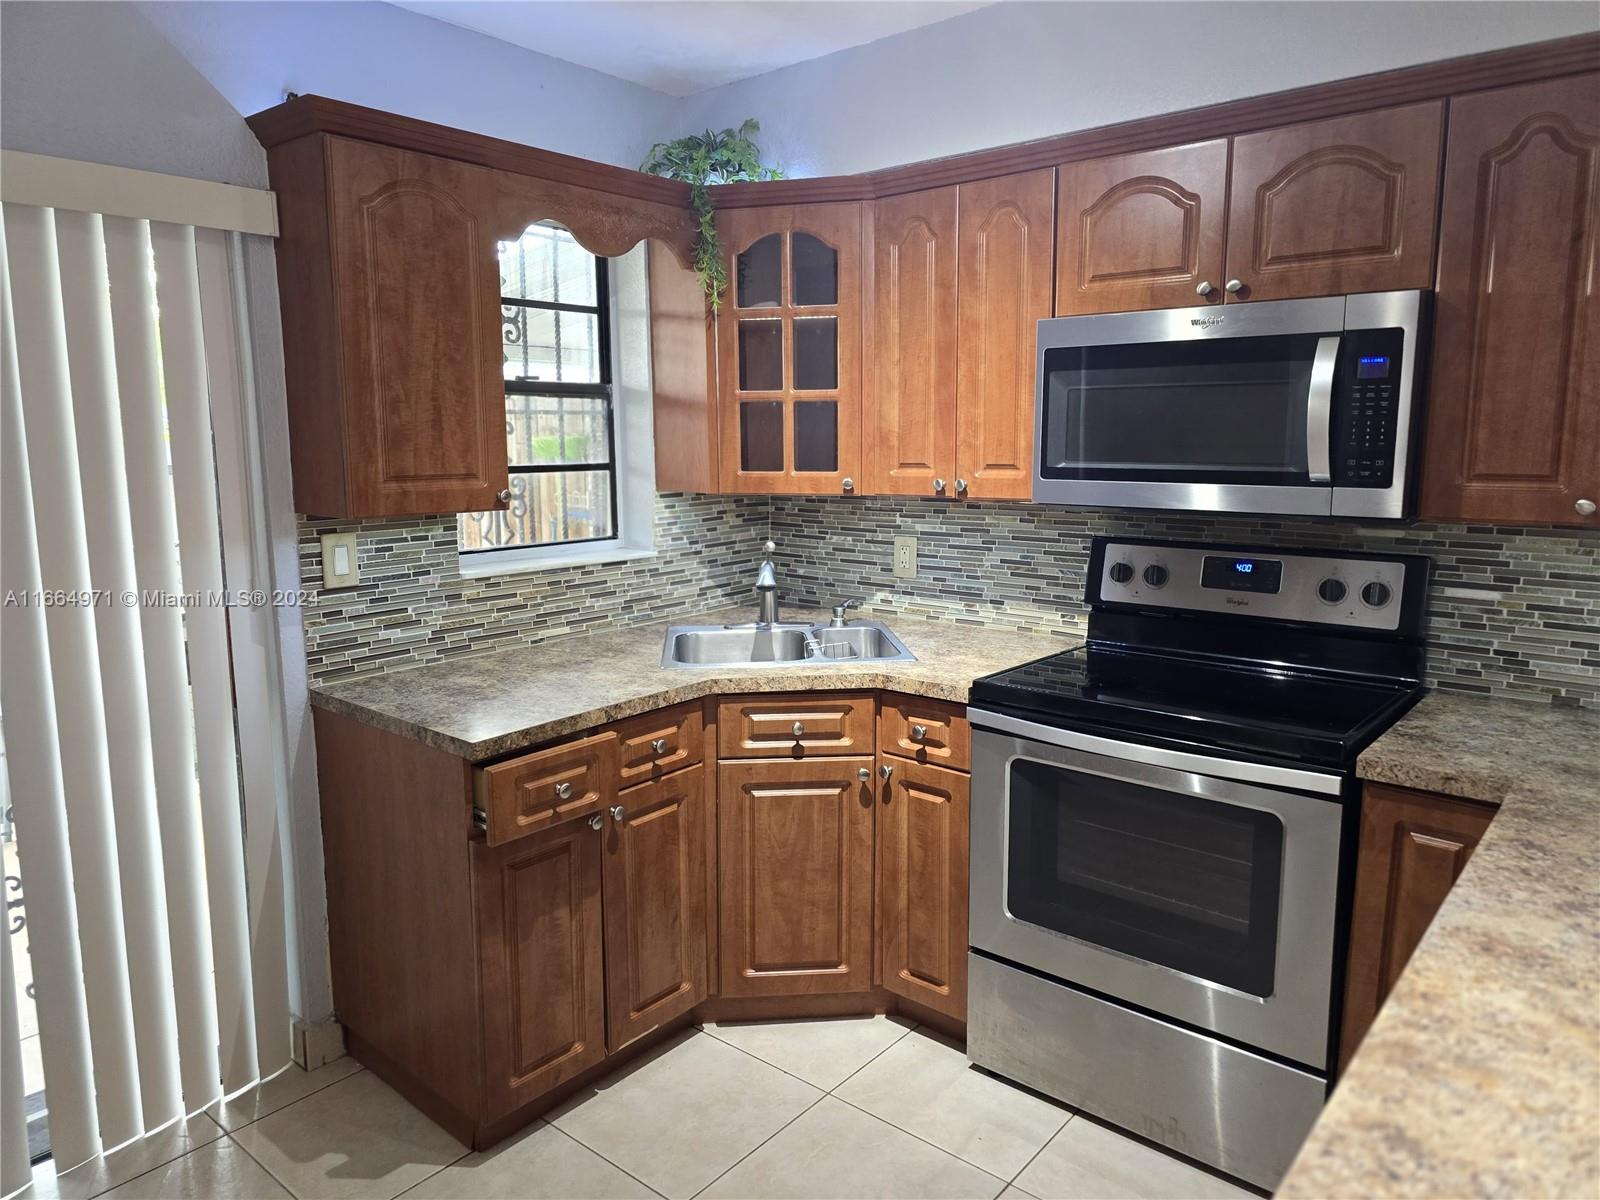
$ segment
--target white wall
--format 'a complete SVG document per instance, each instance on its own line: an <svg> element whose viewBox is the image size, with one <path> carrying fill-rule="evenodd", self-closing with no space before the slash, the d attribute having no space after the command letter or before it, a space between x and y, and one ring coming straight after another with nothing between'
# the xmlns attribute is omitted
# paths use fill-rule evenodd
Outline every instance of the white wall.
<svg viewBox="0 0 1600 1200"><path fill-rule="evenodd" d="M1021 141L1339 78L1598 29L1600 8L1593 3L1491 2L1140 3L1122 2L1005 3L700 94L685 101L678 123L681 130L735 126L747 116L760 120L763 156L796 177L848 173Z"/></svg>

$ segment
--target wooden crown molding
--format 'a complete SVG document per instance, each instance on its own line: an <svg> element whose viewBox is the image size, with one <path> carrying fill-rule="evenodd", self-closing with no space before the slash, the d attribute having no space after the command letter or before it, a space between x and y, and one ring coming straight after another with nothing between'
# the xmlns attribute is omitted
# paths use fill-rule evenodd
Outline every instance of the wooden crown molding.
<svg viewBox="0 0 1600 1200"><path fill-rule="evenodd" d="M1600 69L1600 33L1580 35L1454 58L1176 112L1036 140L851 175L714 186L710 190L718 209L836 201L860 201L1059 165L1068 162L1175 145L1513 85Z"/></svg>
<svg viewBox="0 0 1600 1200"><path fill-rule="evenodd" d="M260 143L267 149L312 133L334 134L452 159L624 197L688 208L690 190L686 184L631 170L313 95L300 95L245 119Z"/></svg>

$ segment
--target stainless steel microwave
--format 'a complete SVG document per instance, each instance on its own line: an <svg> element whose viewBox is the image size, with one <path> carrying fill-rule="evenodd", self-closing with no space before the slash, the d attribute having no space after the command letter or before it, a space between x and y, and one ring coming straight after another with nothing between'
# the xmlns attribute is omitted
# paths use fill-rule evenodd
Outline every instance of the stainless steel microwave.
<svg viewBox="0 0 1600 1200"><path fill-rule="evenodd" d="M1410 516L1418 431L1420 371L1428 293L1408 291L1048 319L1038 324L1034 500L1077 506L1397 519Z"/></svg>

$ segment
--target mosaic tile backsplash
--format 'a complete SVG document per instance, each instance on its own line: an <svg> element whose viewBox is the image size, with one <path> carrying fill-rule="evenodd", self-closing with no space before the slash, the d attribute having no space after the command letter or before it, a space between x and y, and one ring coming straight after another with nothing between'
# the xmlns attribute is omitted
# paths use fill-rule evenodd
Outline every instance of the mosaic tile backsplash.
<svg viewBox="0 0 1600 1200"><path fill-rule="evenodd" d="M301 523L301 584L314 594L306 614L307 667L313 685L360 673L397 669L455 656L748 602L761 542L771 533L785 604L822 607L846 596L861 596L873 612L1038 629L1081 630L1088 538L1104 534L1429 555L1435 565L1429 620L1429 682L1437 687L1572 705L1600 706L1600 536L1585 530L1436 525L1389 528L1291 520L1128 516L1014 503L947 503L922 500L661 495L656 512L657 557L632 561L469 580L458 573L456 519ZM352 528L360 533L361 584L351 589L321 593L319 534ZM903 533L919 538L919 576L911 580L893 579L889 566L892 538Z"/></svg>

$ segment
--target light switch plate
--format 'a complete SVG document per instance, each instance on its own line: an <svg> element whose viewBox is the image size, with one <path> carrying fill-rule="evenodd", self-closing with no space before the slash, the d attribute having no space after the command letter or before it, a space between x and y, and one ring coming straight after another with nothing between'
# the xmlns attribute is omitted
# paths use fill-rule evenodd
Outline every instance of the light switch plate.
<svg viewBox="0 0 1600 1200"><path fill-rule="evenodd" d="M906 578L915 578L917 574L917 538L909 536L896 536L893 545L892 572L895 577Z"/></svg>
<svg viewBox="0 0 1600 1200"><path fill-rule="evenodd" d="M359 566L357 552L357 536L354 532L322 534L320 538L322 557L323 589L335 589L351 587L359 583Z"/></svg>

